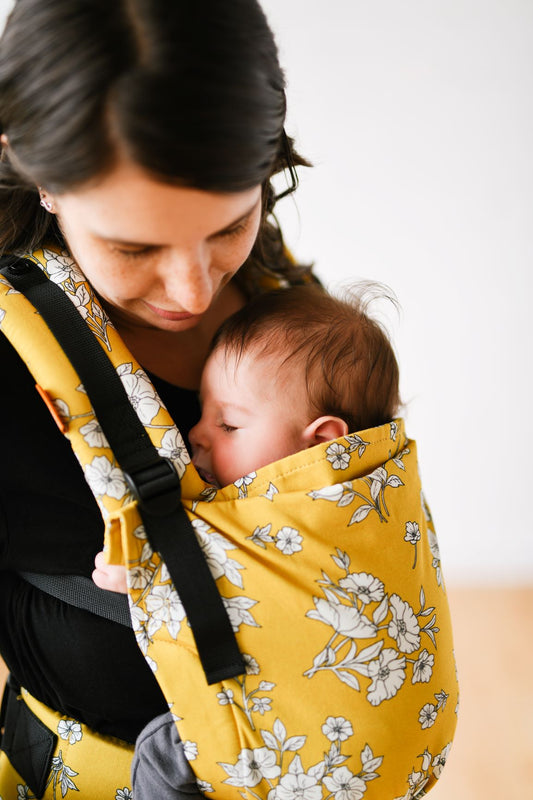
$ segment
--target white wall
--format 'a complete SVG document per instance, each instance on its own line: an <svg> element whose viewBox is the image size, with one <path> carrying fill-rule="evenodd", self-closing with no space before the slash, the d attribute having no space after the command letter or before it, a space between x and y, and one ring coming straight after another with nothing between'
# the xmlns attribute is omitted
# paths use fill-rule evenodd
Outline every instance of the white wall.
<svg viewBox="0 0 533 800"><path fill-rule="evenodd" d="M316 167L302 171L296 203L285 199L279 210L288 242L299 258L313 260L320 276L329 284L362 277L386 282L396 292L403 310L399 320L390 314L392 331L399 354L409 434L417 439L426 494L437 522L447 581L533 581L533 525L528 511L533 488L530 374L533 231L533 1L522 0L262 0L278 39L288 81L289 113L288 130ZM10 5L9 0L0 0L0 13Z"/></svg>
<svg viewBox="0 0 533 800"><path fill-rule="evenodd" d="M531 453L531 316L533 230L533 1L522 0L262 0L277 37L287 77L290 109L288 130L316 168L302 171L296 203L285 199L280 214L288 242L299 257L314 260L319 274L327 283L362 277L383 281L395 290L402 308L400 320L389 314L399 355L409 435L417 439L425 490L435 518L448 581L533 581L533 525L529 510L533 481Z"/></svg>

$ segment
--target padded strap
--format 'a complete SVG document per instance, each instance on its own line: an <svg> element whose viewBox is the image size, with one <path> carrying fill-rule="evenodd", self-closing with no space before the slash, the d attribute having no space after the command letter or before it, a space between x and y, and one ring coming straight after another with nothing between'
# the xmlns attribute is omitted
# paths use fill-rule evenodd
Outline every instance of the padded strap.
<svg viewBox="0 0 533 800"><path fill-rule="evenodd" d="M171 462L159 456L130 402L113 365L74 306L59 286L53 283L33 261L13 256L0 258L0 270L15 289L24 294L41 315L59 343L76 371L91 401L98 421L137 500L148 538L165 562L183 605L194 636L202 666L209 684L245 673L245 667L229 618L190 521L181 503L181 486Z"/></svg>
<svg viewBox="0 0 533 800"><path fill-rule="evenodd" d="M74 575L51 575L40 573L24 572L18 572L22 578L35 587L60 600L74 606L128 627L132 626L127 595L101 589L90 579L84 576Z"/></svg>

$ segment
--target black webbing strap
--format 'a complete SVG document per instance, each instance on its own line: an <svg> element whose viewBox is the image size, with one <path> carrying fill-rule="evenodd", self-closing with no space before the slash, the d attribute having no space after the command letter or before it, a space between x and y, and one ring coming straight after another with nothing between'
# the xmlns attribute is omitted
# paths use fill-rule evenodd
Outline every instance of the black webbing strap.
<svg viewBox="0 0 533 800"><path fill-rule="evenodd" d="M150 542L163 558L183 605L194 636L201 662L209 684L244 673L245 668L229 618L192 526L181 503L181 489L179 479L170 461L160 457L130 403L121 381L111 362L74 306L61 289L51 281L33 261L12 256L0 258L0 270L16 290L22 292L42 316L76 371L90 399L100 426L138 501L140 513Z"/></svg>
<svg viewBox="0 0 533 800"><path fill-rule="evenodd" d="M132 627L127 595L119 593L101 589L90 579L84 576L76 575L51 575L40 573L21 571L17 573L26 581L40 590L64 602L128 627Z"/></svg>

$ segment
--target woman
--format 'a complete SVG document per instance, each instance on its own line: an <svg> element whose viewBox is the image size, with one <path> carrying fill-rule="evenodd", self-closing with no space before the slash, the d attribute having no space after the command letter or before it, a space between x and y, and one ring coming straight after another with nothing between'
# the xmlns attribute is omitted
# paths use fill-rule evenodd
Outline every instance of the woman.
<svg viewBox="0 0 533 800"><path fill-rule="evenodd" d="M0 179L0 245L3 253L28 253L43 245L65 248L94 287L117 331L149 374L184 436L199 418L196 391L209 340L219 324L257 291L265 275L273 285L310 279L287 259L279 231L267 220L275 200L269 180L274 173L300 162L284 132L285 103L284 82L271 32L256 0L191 3L180 0L17 0L0 43L0 117L2 152ZM127 760L139 731L168 707L128 628L68 605L31 585L17 573L23 571L90 576L102 541L103 521L77 462L35 393L32 377L4 337L0 337L0 356L5 377L1 398L3 455L0 488L0 647L15 684L24 686L37 701L72 718L64 749L83 723L89 730L118 739ZM129 796L104 766L101 781L85 797ZM72 778L56 759L50 795L58 780L67 792ZM12 797L0 778L0 795L6 800Z"/></svg>

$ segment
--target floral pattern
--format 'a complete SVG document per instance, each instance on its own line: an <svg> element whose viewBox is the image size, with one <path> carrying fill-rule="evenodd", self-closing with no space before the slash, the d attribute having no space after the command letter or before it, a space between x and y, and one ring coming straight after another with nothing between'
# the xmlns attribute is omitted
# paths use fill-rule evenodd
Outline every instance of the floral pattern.
<svg viewBox="0 0 533 800"><path fill-rule="evenodd" d="M255 748L245 748L239 753L236 763L220 763L228 776L224 781L227 785L247 789L247 794L241 793L242 797L264 798L268 796L268 800L322 800L324 787L334 800L357 800L364 796L369 782L379 777L377 770L383 762L383 756L375 757L370 747L366 745L360 754L361 769L356 774L343 764L350 758L342 752L343 745L353 734L352 721L339 717L332 723L333 718L328 718L320 728L329 742L329 747L322 760L305 769L300 754L307 741L307 735L296 735L288 736L286 727L279 717L275 720L271 729L261 729L262 746Z"/></svg>
<svg viewBox="0 0 533 800"><path fill-rule="evenodd" d="M427 747L422 754L417 757L422 760L418 770L413 767L407 778L407 782L408 788L405 794L400 797L396 797L395 800L414 800L414 798L421 798L426 795L430 786L431 774L435 779L439 778L448 757L451 747L451 743L448 743L443 749L434 756L430 752Z"/></svg>
<svg viewBox="0 0 533 800"><path fill-rule="evenodd" d="M328 672L357 691L361 690L361 677L371 681L367 688L367 701L376 706L396 695L406 680L408 665L412 667L411 683L428 682L431 678L435 657L425 648L414 658L406 658L420 650L423 633L428 637L432 646L436 649L436 635L439 631L434 607L425 607L425 589L420 590L420 608L417 612L397 594L387 595L384 583L371 574L351 572L351 561L348 554L337 549L337 554L331 557L335 564L345 571L345 576L335 582L323 571L323 580L317 581L323 590L325 598L313 597L315 608L307 612L308 617L328 626L333 632L324 648L315 656L312 667L304 673L309 679L321 672ZM395 643L393 647L387 646L390 639ZM359 640L364 640L364 646L359 645ZM430 620L422 624L429 615Z"/></svg>
<svg viewBox="0 0 533 800"><path fill-rule="evenodd" d="M455 724L457 689L449 620L437 539L419 482L415 442L407 440L402 420L332 441L249 474L221 490L206 485L195 472L181 436L141 366L135 363L71 259L46 249L33 255L51 280L60 285L110 357L132 404L159 454L170 461L181 480L183 503L206 561L218 587L246 665L246 673L209 686L198 662L193 635L177 590L166 566L152 547L127 481L101 430L83 386L64 384L62 362L30 364L40 384L62 387L50 394L102 511L106 527L106 550L111 563L127 563L131 623L140 649L163 688L202 793L208 795L285 800L380 800L385 797L407 800L424 794L439 776L447 756ZM87 740L84 727L65 716L57 725L58 740L46 797L84 796L83 771L74 757ZM27 301L0 281L1 310L6 314ZM117 778L109 800L132 800L126 779ZM410 732L390 746L391 737L379 734L395 725ZM20 784L20 800L27 795L27 786Z"/></svg>

